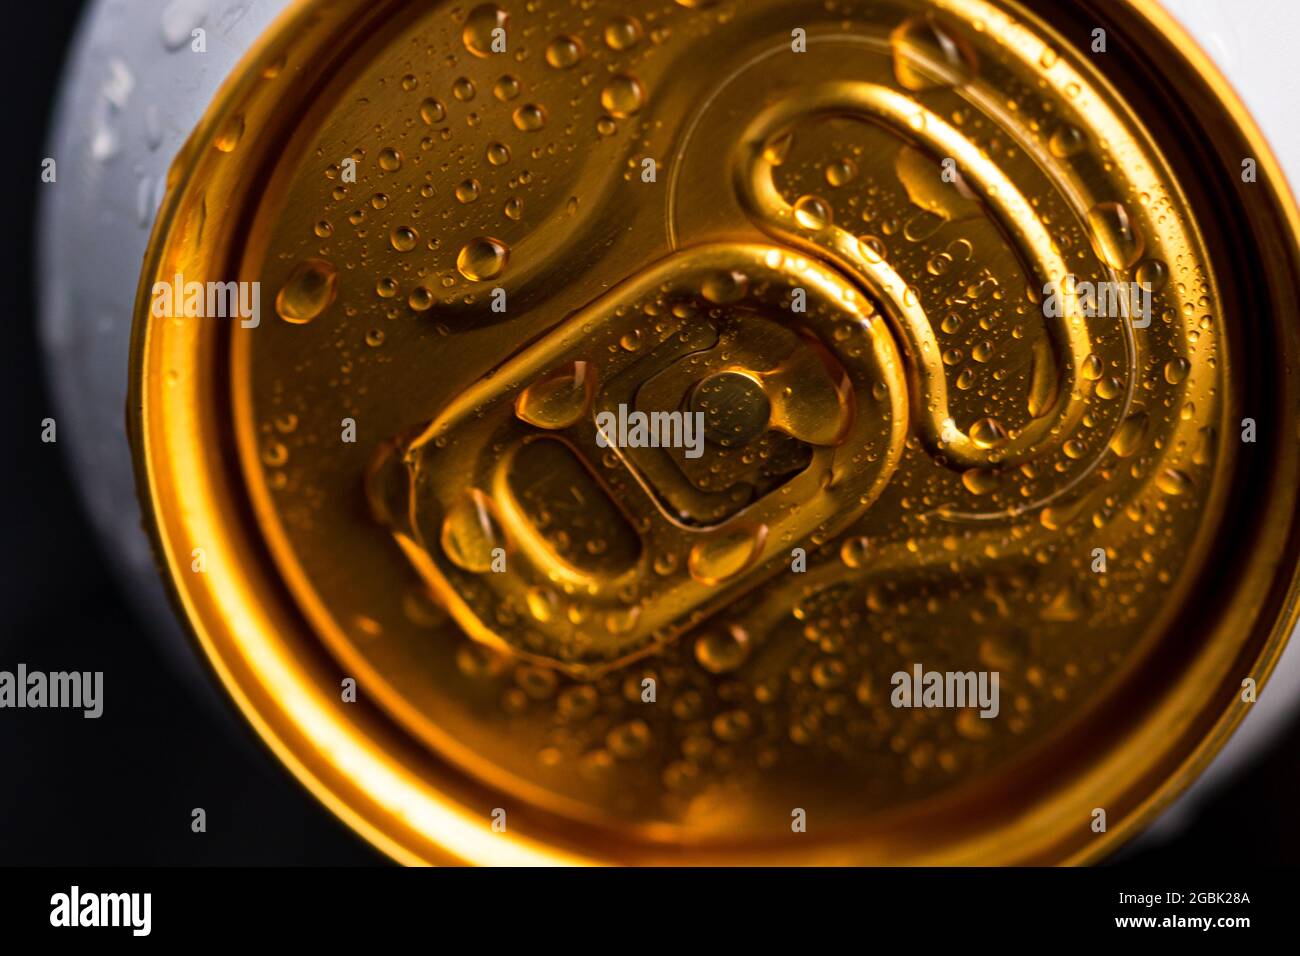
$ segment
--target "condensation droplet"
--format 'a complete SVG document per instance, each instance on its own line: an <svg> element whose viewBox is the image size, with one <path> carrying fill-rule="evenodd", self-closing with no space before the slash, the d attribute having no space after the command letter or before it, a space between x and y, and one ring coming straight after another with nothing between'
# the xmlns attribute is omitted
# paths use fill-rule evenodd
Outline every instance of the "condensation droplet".
<svg viewBox="0 0 1300 956"><path fill-rule="evenodd" d="M1087 147L1087 135L1079 128L1069 123L1061 123L1052 131L1048 142L1049 150L1055 158L1068 159L1078 155Z"/></svg>
<svg viewBox="0 0 1300 956"><path fill-rule="evenodd" d="M545 52L545 59L550 66L556 69L570 69L580 62L584 55L585 49L582 41L573 36L565 34L555 37L547 46Z"/></svg>
<svg viewBox="0 0 1300 956"><path fill-rule="evenodd" d="M435 125L442 122L446 119L446 107L442 102L434 98L426 98L421 104L419 112L423 122L428 125Z"/></svg>
<svg viewBox="0 0 1300 956"><path fill-rule="evenodd" d="M545 109L538 104L530 103L518 107L513 114L513 122L517 129L524 132L534 132L542 129L546 124L547 115Z"/></svg>
<svg viewBox="0 0 1300 956"><path fill-rule="evenodd" d="M830 205L820 198L812 195L806 195L799 198L794 205L794 216L799 225L809 230L822 230L827 228L833 223L833 215Z"/></svg>
<svg viewBox="0 0 1300 956"><path fill-rule="evenodd" d="M1090 210L1087 217L1095 250L1100 259L1113 268L1123 270L1131 268L1141 256L1144 249L1144 240L1136 224L1131 218L1126 207L1119 203L1108 202L1098 204Z"/></svg>
<svg viewBox="0 0 1300 956"><path fill-rule="evenodd" d="M318 317L332 302L336 293L337 272L334 266L325 260L312 258L302 261L291 272L284 287L279 291L275 302L277 314L284 320L293 324L304 324Z"/></svg>
<svg viewBox="0 0 1300 956"><path fill-rule="evenodd" d="M485 281L499 276L505 269L509 256L509 247L501 240L490 237L479 237L472 240L463 247L457 257L457 269L464 277L472 281Z"/></svg>
<svg viewBox="0 0 1300 956"><path fill-rule="evenodd" d="M594 395L596 377L590 364L579 360L539 379L523 390L516 400L515 411L519 419L537 427L549 430L556 430L571 427L587 413Z"/></svg>
<svg viewBox="0 0 1300 956"><path fill-rule="evenodd" d="M508 14L495 4L488 3L478 5L471 10L466 20L462 35L462 39L466 50L476 57L487 58L493 54L492 46L496 29L506 29L508 21Z"/></svg>
<svg viewBox="0 0 1300 956"><path fill-rule="evenodd" d="M504 538L487 496L477 489L470 489L448 510L441 529L440 542L443 552L458 568L474 573L483 573L491 570L494 549L504 546Z"/></svg>
<svg viewBox="0 0 1300 956"><path fill-rule="evenodd" d="M400 252L408 252L415 248L419 238L417 231L411 227L402 225L394 228L390 234L390 241L393 248Z"/></svg>
<svg viewBox="0 0 1300 956"><path fill-rule="evenodd" d="M714 674L728 673L737 670L749 656L751 644L748 635L742 628L734 627L712 627L697 637L694 648L696 660L706 670Z"/></svg>
<svg viewBox="0 0 1300 956"><path fill-rule="evenodd" d="M601 105L613 116L623 118L636 114L644 107L646 99L646 91L641 81L631 75L621 74L611 78L602 91L601 96Z"/></svg>

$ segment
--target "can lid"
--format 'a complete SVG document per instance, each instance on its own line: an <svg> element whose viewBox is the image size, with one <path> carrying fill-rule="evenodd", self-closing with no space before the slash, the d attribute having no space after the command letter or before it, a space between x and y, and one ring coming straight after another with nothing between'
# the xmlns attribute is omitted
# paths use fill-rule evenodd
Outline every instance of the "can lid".
<svg viewBox="0 0 1300 956"><path fill-rule="evenodd" d="M1259 133L1209 61L1155 4L884 0L866 11L780 1L473 5L295 2L241 62L176 160L141 278L133 345L131 420L139 481L164 571L206 657L260 736L310 790L377 846L406 862L1037 863L1096 860L1148 821L1215 753L1264 683L1296 619L1296 329L1277 318L1298 293L1297 210Z"/></svg>

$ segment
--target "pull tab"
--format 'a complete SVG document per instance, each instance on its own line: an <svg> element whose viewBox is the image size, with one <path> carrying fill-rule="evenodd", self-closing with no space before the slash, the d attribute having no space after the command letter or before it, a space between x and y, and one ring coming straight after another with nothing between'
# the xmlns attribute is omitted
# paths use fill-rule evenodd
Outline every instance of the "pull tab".
<svg viewBox="0 0 1300 956"><path fill-rule="evenodd" d="M741 139L734 164L734 186L751 221L773 237L827 259L857 278L865 289L882 301L887 317L898 331L915 377L917 419L922 439L960 468L1023 462L1046 452L1055 441L1063 441L1086 410L1081 369L1091 349L1087 327L1075 308L1047 322L1061 385L1053 403L1016 433L973 434L960 430L950 415L944 367L931 322L915 295L890 264L846 230L823 217L802 213L789 204L776 188L772 175L783 151L778 147L798 123L828 115L856 117L886 126L934 156L953 159L963 183L991 209L1026 264L1043 282L1064 283L1069 271L1032 205L1016 186L977 146L944 120L907 97L880 85L854 82L835 82L799 89L799 96L782 99L756 117Z"/></svg>
<svg viewBox="0 0 1300 956"><path fill-rule="evenodd" d="M465 630L477 639L582 674L603 670L662 644L788 564L794 547L833 536L859 518L887 484L902 454L908 421L904 366L875 302L833 269L789 250L765 245L728 243L686 249L635 275L522 350L441 411L419 434L389 446L376 462L367 481L372 507Z"/></svg>

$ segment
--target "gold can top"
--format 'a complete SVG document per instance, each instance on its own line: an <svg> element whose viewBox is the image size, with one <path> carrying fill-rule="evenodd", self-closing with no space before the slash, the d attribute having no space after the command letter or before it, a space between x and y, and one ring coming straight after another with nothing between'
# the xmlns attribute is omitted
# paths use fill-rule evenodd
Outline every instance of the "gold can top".
<svg viewBox="0 0 1300 956"><path fill-rule="evenodd" d="M179 158L142 281L133 380L140 476L172 584L207 656L260 733L315 793L382 848L407 861L1007 863L1094 860L1143 823L1220 745L1274 662L1294 617L1294 335L1271 311L1295 293L1295 209L1256 130L1198 51L1153 5L968 0L410 3L293 4L231 79ZM225 322L209 308L213 284L266 297L267 311Z"/></svg>

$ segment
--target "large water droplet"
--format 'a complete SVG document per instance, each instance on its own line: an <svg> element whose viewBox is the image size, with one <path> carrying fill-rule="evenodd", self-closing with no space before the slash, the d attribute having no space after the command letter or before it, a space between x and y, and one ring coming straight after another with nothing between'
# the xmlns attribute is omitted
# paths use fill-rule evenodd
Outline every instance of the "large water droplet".
<svg viewBox="0 0 1300 956"><path fill-rule="evenodd" d="M1144 239L1125 207L1121 203L1108 202L1096 205L1088 212L1088 223L1091 230L1094 248L1099 258L1114 269L1125 270L1133 266L1144 252Z"/></svg>
<svg viewBox="0 0 1300 956"><path fill-rule="evenodd" d="M1040 339L1034 344L1030 389L1028 399L1028 409L1034 419L1040 418L1054 406L1059 396L1060 383L1058 366L1049 343L1046 339Z"/></svg>
<svg viewBox="0 0 1300 956"><path fill-rule="evenodd" d="M912 17L894 30L891 37L895 75L899 83L908 90L917 91L967 82L978 68L974 50L957 32L955 28L931 14ZM952 80L938 75L938 70L949 72ZM932 71L922 64L927 62L939 69Z"/></svg>
<svg viewBox="0 0 1300 956"><path fill-rule="evenodd" d="M766 527L762 526L756 531L738 531L711 535L693 547L688 555L688 568L691 575L696 581L708 585L718 584L733 578L748 567L761 550L762 543L766 536Z"/></svg>
<svg viewBox="0 0 1300 956"><path fill-rule="evenodd" d="M470 489L450 508L444 519L441 534L441 546L448 559L461 568L472 573L483 573L491 570L494 549L504 546L504 537L492 510L490 500L479 489Z"/></svg>
<svg viewBox="0 0 1300 956"><path fill-rule="evenodd" d="M969 435L973 443L978 447L984 449L993 448L1005 442L1008 437L1006 430L996 419L990 417L979 420L971 427Z"/></svg>
<svg viewBox="0 0 1300 956"><path fill-rule="evenodd" d="M463 247L457 257L457 269L464 277L472 281L485 281L499 276L507 266L510 249L502 240L490 237L479 237L472 240Z"/></svg>
<svg viewBox="0 0 1300 956"><path fill-rule="evenodd" d="M295 324L304 324L318 317L332 302L336 293L337 271L332 264L324 260L314 258L301 261L291 272L285 285L278 294L275 302L277 314L286 321Z"/></svg>
<svg viewBox="0 0 1300 956"><path fill-rule="evenodd" d="M833 223L833 214L830 205L819 197L806 195L799 198L794 205L794 214L797 224L806 229L819 231L827 228Z"/></svg>
<svg viewBox="0 0 1300 956"><path fill-rule="evenodd" d="M508 14L495 4L487 3L473 8L467 17L462 35L463 44L469 53L480 58L487 58L493 54L494 31L507 28Z"/></svg>
<svg viewBox="0 0 1300 956"><path fill-rule="evenodd" d="M1139 411L1128 416L1113 436L1109 446L1116 456L1120 458L1127 458L1134 454L1139 448L1145 435L1148 423L1148 416L1145 412Z"/></svg>
<svg viewBox="0 0 1300 956"><path fill-rule="evenodd" d="M576 361L530 384L516 399L516 414L522 420L537 427L551 430L567 428L579 421L588 410L594 393L596 376L587 361Z"/></svg>
<svg viewBox="0 0 1300 956"><path fill-rule="evenodd" d="M1170 468L1162 471L1156 478L1156 484L1160 491L1169 496L1180 496L1191 492L1194 486L1189 476L1180 470Z"/></svg>
<svg viewBox="0 0 1300 956"><path fill-rule="evenodd" d="M645 87L637 78L624 74L613 77L601 92L601 105L612 115L619 118L627 117L636 114L644 107L646 99Z"/></svg>
<svg viewBox="0 0 1300 956"><path fill-rule="evenodd" d="M245 127L245 119L244 114L240 113L228 120L214 139L214 145L219 151L227 153L233 152L237 147L243 135Z"/></svg>
<svg viewBox="0 0 1300 956"><path fill-rule="evenodd" d="M1077 127L1069 123L1061 123L1051 133L1048 143L1049 149L1053 156L1063 159L1071 158L1082 152L1087 146L1087 135Z"/></svg>
<svg viewBox="0 0 1300 956"><path fill-rule="evenodd" d="M512 118L517 129L524 132L535 132L542 129L546 124L547 116L545 108L538 104L530 103L518 107L514 112Z"/></svg>
<svg viewBox="0 0 1300 956"><path fill-rule="evenodd" d="M740 667L748 657L751 645L747 633L739 627L734 626L729 628L713 627L706 631L697 638L695 644L695 656L700 665L713 674L729 673Z"/></svg>
<svg viewBox="0 0 1300 956"><path fill-rule="evenodd" d="M548 64L555 69L570 69L581 61L585 53L585 48L581 40L573 36L565 34L557 36L546 46L545 57Z"/></svg>

